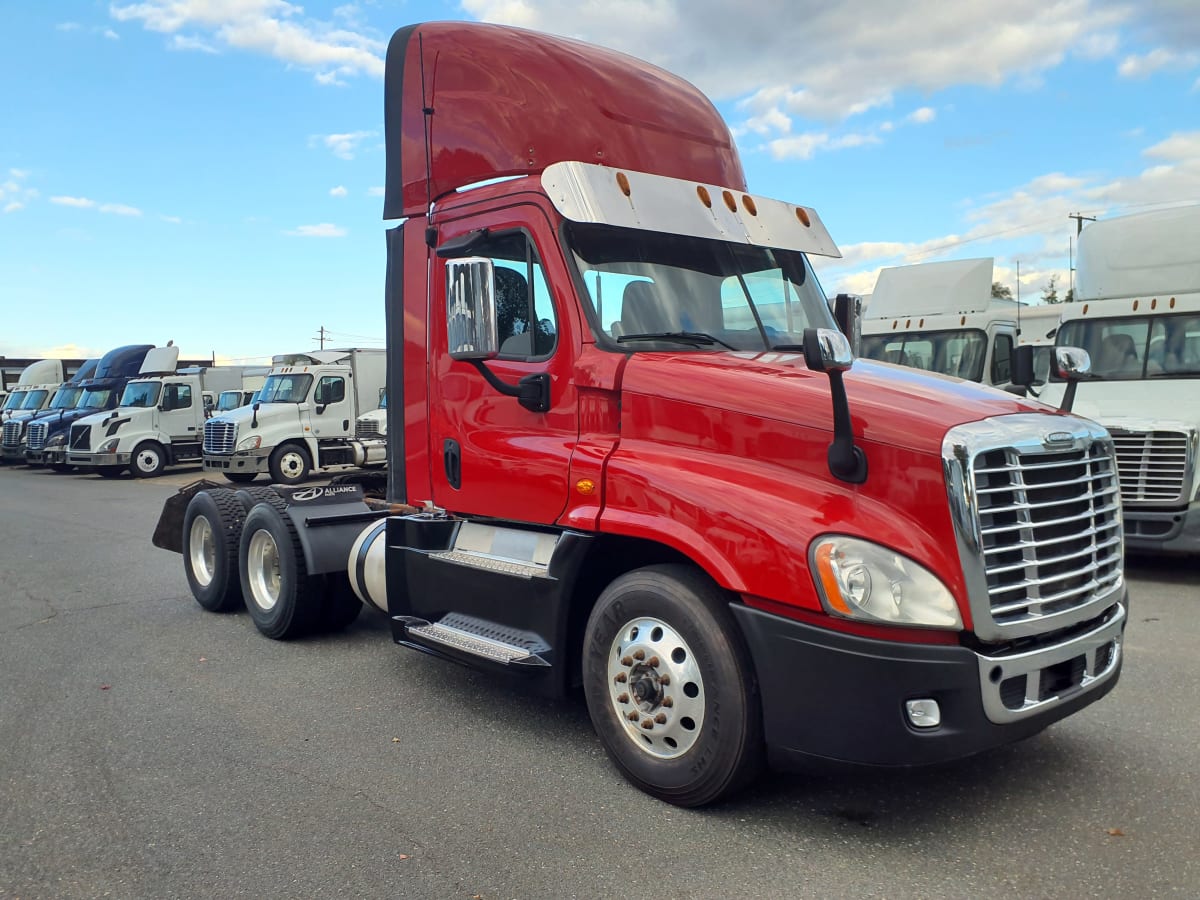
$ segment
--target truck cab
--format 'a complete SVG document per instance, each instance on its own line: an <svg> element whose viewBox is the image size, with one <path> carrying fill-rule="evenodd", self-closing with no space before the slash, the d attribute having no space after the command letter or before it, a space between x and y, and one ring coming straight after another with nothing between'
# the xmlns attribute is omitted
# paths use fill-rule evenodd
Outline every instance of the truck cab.
<svg viewBox="0 0 1200 900"><path fill-rule="evenodd" d="M64 364L60 359L45 359L31 364L22 371L17 384L6 399L2 410L3 428L0 432L0 461L6 463L24 460L25 431L29 420L39 412L47 408L60 388L64 386Z"/></svg>
<svg viewBox="0 0 1200 900"><path fill-rule="evenodd" d="M1200 205L1152 211L1094 222L1080 233L1075 302L1065 305L1057 343L1082 347L1092 356L1092 375L1077 385L1074 411L1105 425L1115 440L1124 514L1125 541L1128 549L1154 554L1200 556L1200 357ZM1055 378L1042 392L1042 399L1055 403L1063 396L1064 384Z"/></svg>

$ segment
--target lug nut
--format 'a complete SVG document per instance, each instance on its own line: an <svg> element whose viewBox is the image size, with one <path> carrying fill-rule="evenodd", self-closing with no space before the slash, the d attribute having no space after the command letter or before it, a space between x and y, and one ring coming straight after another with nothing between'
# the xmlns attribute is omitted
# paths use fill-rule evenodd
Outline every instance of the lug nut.
<svg viewBox="0 0 1200 900"><path fill-rule="evenodd" d="M659 676L659 683L662 685L669 685L671 682L670 675L665 673Z"/></svg>
<svg viewBox="0 0 1200 900"><path fill-rule="evenodd" d="M616 675L614 680L619 683L625 683L627 680L627 676L625 672L621 672Z"/></svg>
<svg viewBox="0 0 1200 900"><path fill-rule="evenodd" d="M645 659L645 653L643 649L639 649L634 652L633 657L640 661Z"/></svg>
<svg viewBox="0 0 1200 900"><path fill-rule="evenodd" d="M651 730L654 726L654 721L649 718L645 718L641 723L641 727L646 730Z"/></svg>
<svg viewBox="0 0 1200 900"><path fill-rule="evenodd" d="M652 668L656 668L660 665L660 661L657 656L653 656L647 661L647 665Z"/></svg>
<svg viewBox="0 0 1200 900"><path fill-rule="evenodd" d="M668 696L662 700L662 706L669 708L674 706L674 702L672 697Z"/></svg>
<svg viewBox="0 0 1200 900"><path fill-rule="evenodd" d="M633 665L633 661L632 657L628 656L622 657L621 664L628 667Z"/></svg>
<svg viewBox="0 0 1200 900"><path fill-rule="evenodd" d="M629 697L628 693L623 692L618 696L617 701L623 704L629 702Z"/></svg>
<svg viewBox="0 0 1200 900"><path fill-rule="evenodd" d="M665 724L667 720L665 713L659 712L655 717L654 721L658 724Z"/></svg>
<svg viewBox="0 0 1200 900"><path fill-rule="evenodd" d="M627 716L629 720L634 721L638 720L640 715L637 710L631 710Z"/></svg>

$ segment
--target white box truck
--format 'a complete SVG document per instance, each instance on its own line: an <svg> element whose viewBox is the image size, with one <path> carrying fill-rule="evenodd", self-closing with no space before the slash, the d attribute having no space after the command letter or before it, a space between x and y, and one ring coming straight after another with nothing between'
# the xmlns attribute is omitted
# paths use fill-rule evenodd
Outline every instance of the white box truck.
<svg viewBox="0 0 1200 900"><path fill-rule="evenodd" d="M377 408L386 380L386 351L382 349L349 349L276 356L256 403L212 417L204 425L203 463L206 473L220 473L231 482L246 483L267 472L274 483L290 485L303 482L313 473L349 467L382 467L386 462L386 439L358 440L355 435L355 422L362 413Z"/></svg>

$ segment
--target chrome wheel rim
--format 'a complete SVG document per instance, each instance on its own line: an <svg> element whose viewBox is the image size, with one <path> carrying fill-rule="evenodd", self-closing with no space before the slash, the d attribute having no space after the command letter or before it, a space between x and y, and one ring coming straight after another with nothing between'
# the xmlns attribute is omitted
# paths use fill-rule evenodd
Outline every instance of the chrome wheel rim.
<svg viewBox="0 0 1200 900"><path fill-rule="evenodd" d="M289 451L282 455L280 459L280 468L281 472L287 480L292 480L297 478L302 474L304 467L304 461L300 453L295 451Z"/></svg>
<svg viewBox="0 0 1200 900"><path fill-rule="evenodd" d="M135 463L140 471L144 473L152 473L159 467L159 456L156 451L149 449L143 449L136 454Z"/></svg>
<svg viewBox="0 0 1200 900"><path fill-rule="evenodd" d="M265 612L273 609L280 597L281 580L278 549L272 534L261 528L253 534L249 543L247 555L247 574L253 602Z"/></svg>
<svg viewBox="0 0 1200 900"><path fill-rule="evenodd" d="M189 533L188 552L194 578L201 587L206 587L211 584L215 576L216 558L215 536L210 523L206 517L199 516L193 520Z"/></svg>
<svg viewBox="0 0 1200 900"><path fill-rule="evenodd" d="M680 634L664 621L651 617L640 617L625 623L611 643L607 675L610 701L627 737L643 752L658 759L675 759L687 752L698 739L705 718L706 696L698 663L690 647Z"/></svg>

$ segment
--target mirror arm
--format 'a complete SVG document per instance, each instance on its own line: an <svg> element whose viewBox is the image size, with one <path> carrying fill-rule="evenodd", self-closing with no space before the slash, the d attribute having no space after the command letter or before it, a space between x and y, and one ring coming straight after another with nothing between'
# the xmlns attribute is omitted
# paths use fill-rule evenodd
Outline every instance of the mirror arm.
<svg viewBox="0 0 1200 900"><path fill-rule="evenodd" d="M830 471L837 478L848 483L859 484L865 482L867 475L867 461L863 450L855 445L847 396L845 390L842 370L829 370L827 374L832 395L834 426L834 439L828 449L827 460Z"/></svg>
<svg viewBox="0 0 1200 900"><path fill-rule="evenodd" d="M1074 379L1070 379L1067 384L1059 409L1064 412L1070 413L1073 409L1078 381Z"/></svg>
<svg viewBox="0 0 1200 900"><path fill-rule="evenodd" d="M516 386L504 382L489 369L481 359L465 360L479 371L491 387L505 396L517 397L520 405L534 412L547 412L550 408L550 379L548 373L536 373L522 377Z"/></svg>

